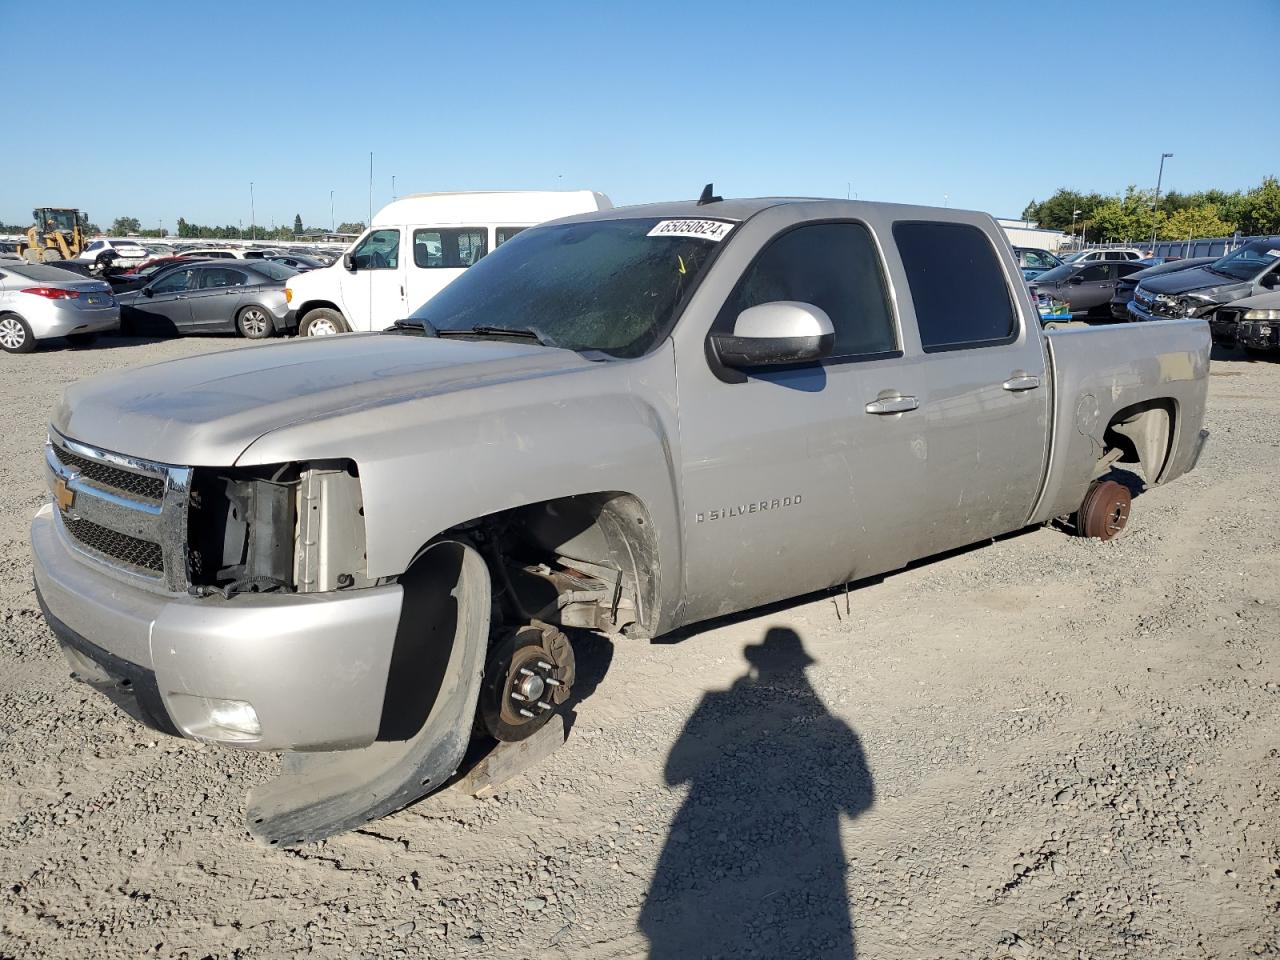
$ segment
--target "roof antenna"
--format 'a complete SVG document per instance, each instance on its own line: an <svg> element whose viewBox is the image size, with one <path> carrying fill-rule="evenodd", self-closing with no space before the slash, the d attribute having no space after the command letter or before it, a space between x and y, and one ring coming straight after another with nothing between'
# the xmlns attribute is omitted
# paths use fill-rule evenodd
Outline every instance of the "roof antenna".
<svg viewBox="0 0 1280 960"><path fill-rule="evenodd" d="M713 194L713 183L707 183L704 187L696 205L701 206L716 202L721 202L723 198Z"/></svg>

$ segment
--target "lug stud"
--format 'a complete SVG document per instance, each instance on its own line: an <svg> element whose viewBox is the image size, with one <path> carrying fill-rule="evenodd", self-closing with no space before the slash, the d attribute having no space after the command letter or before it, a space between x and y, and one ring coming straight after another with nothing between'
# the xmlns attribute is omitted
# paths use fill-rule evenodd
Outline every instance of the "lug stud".
<svg viewBox="0 0 1280 960"><path fill-rule="evenodd" d="M527 718L531 718L535 715L532 712L524 708L520 708L518 712L521 715Z"/></svg>

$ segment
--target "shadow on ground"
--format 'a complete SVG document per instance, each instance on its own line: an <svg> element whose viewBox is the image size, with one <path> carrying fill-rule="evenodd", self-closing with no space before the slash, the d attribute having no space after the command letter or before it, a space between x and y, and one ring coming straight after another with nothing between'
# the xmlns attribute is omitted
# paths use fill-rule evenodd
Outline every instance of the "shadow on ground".
<svg viewBox="0 0 1280 960"><path fill-rule="evenodd" d="M649 938L652 960L761 957L848 958L854 956L854 936L846 889L846 860L839 833L843 817L857 817L871 806L874 796L872 777L857 733L827 710L804 673L812 662L795 631L775 627L745 652L750 667L728 690L707 692L671 751L664 773L668 785L688 785L688 795L672 824L640 916L640 930Z"/></svg>

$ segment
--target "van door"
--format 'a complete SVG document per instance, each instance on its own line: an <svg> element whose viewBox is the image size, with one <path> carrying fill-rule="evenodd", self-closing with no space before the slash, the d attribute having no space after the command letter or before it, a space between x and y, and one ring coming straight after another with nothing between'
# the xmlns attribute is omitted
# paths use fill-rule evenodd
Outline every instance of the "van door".
<svg viewBox="0 0 1280 960"><path fill-rule="evenodd" d="M412 228L412 244L413 256L406 275L407 315L411 314L488 252L488 226L447 227L427 226Z"/></svg>
<svg viewBox="0 0 1280 960"><path fill-rule="evenodd" d="M353 331L381 330L408 315L405 305L405 284L401 253L401 228L378 228L367 234L351 252L352 270L341 270L341 307L348 324Z"/></svg>
<svg viewBox="0 0 1280 960"><path fill-rule="evenodd" d="M892 227L923 349L927 394L919 399L924 431L922 455L927 466L922 516L929 523L919 556L930 555L1018 529L1028 518L1042 480L1048 439L1049 387L1038 318L1023 315L988 232L975 225L957 222L899 221Z"/></svg>

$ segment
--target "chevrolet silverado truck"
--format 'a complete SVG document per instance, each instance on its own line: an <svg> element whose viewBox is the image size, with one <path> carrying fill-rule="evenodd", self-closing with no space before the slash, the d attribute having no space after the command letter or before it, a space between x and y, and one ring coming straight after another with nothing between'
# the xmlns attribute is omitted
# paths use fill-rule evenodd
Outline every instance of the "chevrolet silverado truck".
<svg viewBox="0 0 1280 960"><path fill-rule="evenodd" d="M32 522L35 582L42 609L78 677L157 730L231 748L283 753L281 775L250 791L247 826L263 842L289 846L357 827L450 783L471 743L518 742L573 705L575 630L635 639L892 571L918 559L1063 517L1082 534L1109 540L1129 521L1130 490L1108 476L1114 463L1138 464L1148 484L1167 483L1193 468L1201 452L1210 340L1204 320L1043 330L1010 247L989 215L956 210L834 200L713 198L593 212L524 230L387 331L230 349L84 381L69 387L52 413L45 458L51 497Z"/></svg>

